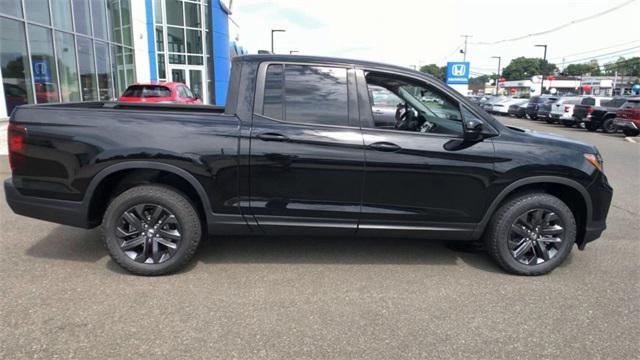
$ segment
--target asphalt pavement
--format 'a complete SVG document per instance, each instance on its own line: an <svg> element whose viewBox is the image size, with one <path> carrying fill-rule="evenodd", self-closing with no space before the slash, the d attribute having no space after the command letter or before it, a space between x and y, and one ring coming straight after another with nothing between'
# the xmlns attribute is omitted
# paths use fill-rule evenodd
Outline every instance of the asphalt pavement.
<svg viewBox="0 0 640 360"><path fill-rule="evenodd" d="M0 200L0 359L107 358L288 359L639 359L640 350L640 190L640 145L624 140L624 136L595 133L524 120L506 119L507 123L557 133L597 145L605 158L605 170L615 191L606 233L583 251L574 250L563 266L542 277L519 277L505 274L484 255L438 242L411 240L292 238L215 238L203 243L192 265L179 274L152 279L126 274L110 259L100 241L98 230L87 231L17 216ZM0 156L0 179L9 176L6 156Z"/></svg>

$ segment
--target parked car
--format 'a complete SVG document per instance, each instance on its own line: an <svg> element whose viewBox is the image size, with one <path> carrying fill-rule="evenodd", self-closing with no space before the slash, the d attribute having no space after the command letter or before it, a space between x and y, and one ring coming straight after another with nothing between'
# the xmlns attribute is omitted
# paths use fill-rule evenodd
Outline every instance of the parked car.
<svg viewBox="0 0 640 360"><path fill-rule="evenodd" d="M622 108L616 112L615 125L622 130L625 136L636 136L640 135L640 97L636 97L632 98L629 98Z"/></svg>
<svg viewBox="0 0 640 360"><path fill-rule="evenodd" d="M177 82L158 82L160 83L136 84L129 86L118 100L122 102L139 102L162 103L202 104L202 102L185 84Z"/></svg>
<svg viewBox="0 0 640 360"><path fill-rule="evenodd" d="M530 119L535 120L539 119L539 112L544 105L550 104L558 99L558 97L547 95L543 95L539 96L535 96L530 99L527 105L526 112Z"/></svg>
<svg viewBox="0 0 640 360"><path fill-rule="evenodd" d="M497 103L493 104L492 109L492 113L499 115L503 115L504 116L509 115L509 109L511 105L522 105L528 103L528 99L516 98L508 98L504 100Z"/></svg>
<svg viewBox="0 0 640 360"><path fill-rule="evenodd" d="M582 101L582 97L562 97L551 105L551 112L549 115L550 123L554 123L558 122L568 127L572 127L575 122L573 116L573 112L574 106Z"/></svg>
<svg viewBox="0 0 640 360"><path fill-rule="evenodd" d="M16 214L84 228L102 227L103 241L114 261L125 269L140 275L161 275L179 270L192 258L203 236L233 234L405 237L483 241L490 256L508 272L522 275L539 275L553 270L567 258L575 243L580 250L603 233L613 191L603 171L601 156L595 146L549 134L507 127L433 76L401 67L342 59L280 55L248 55L233 58L226 106L97 102L19 106L11 116L8 130L11 177L3 183L8 204ZM393 129L375 127L368 86L382 86L403 101Z"/></svg>
<svg viewBox="0 0 640 360"><path fill-rule="evenodd" d="M373 117L376 127L393 129L396 123L396 113L398 110L398 105L403 101L394 94L383 87L375 86L370 86L369 90L372 107Z"/></svg>
<svg viewBox="0 0 640 360"><path fill-rule="evenodd" d="M518 118L525 118L526 116L526 112L527 106L529 101L522 102L524 103L518 104L510 105L508 111L509 115L514 116Z"/></svg>
<svg viewBox="0 0 640 360"><path fill-rule="evenodd" d="M607 101L601 101L601 105L592 107L588 111L588 115L583 120L586 129L590 131L595 131L601 128L605 133L613 133L617 131L617 127L615 124L614 120L616 116L616 112L623 107L627 100L625 97L617 97Z"/></svg>
<svg viewBox="0 0 640 360"><path fill-rule="evenodd" d="M488 99L480 104L481 107L486 111L490 113L493 111L493 105L507 99L509 99L505 96L500 95L498 96L493 96Z"/></svg>
<svg viewBox="0 0 640 360"><path fill-rule="evenodd" d="M611 97L595 96L586 96L588 97L583 97L580 103L574 106L574 113L573 117L575 121L576 125L584 123L584 121L591 113L595 107L599 107L603 102L607 102L613 99Z"/></svg>

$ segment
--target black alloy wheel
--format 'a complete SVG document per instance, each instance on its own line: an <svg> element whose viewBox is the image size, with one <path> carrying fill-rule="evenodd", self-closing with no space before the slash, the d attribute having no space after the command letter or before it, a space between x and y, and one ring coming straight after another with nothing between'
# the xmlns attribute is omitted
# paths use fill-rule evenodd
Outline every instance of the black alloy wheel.
<svg viewBox="0 0 640 360"><path fill-rule="evenodd" d="M565 231L564 226L560 218L552 211L544 209L532 209L523 214L516 219L511 227L509 243L509 249L513 257L519 262L526 265L537 265L549 260L557 255L563 239Z"/></svg>
<svg viewBox="0 0 640 360"><path fill-rule="evenodd" d="M167 209L157 204L140 204L125 211L120 217L120 221L116 228L116 235L120 240L120 249L130 258L139 263L152 264L164 263L174 255L180 244L182 238L181 233L181 227L175 215Z"/></svg>

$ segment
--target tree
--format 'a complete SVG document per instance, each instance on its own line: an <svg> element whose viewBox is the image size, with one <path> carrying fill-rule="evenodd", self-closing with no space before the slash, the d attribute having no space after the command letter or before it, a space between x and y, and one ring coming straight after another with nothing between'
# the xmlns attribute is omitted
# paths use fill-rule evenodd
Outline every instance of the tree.
<svg viewBox="0 0 640 360"><path fill-rule="evenodd" d="M532 58L520 57L512 60L507 67L504 68L502 75L508 80L521 80L530 78L535 75L549 75L557 72L557 66L554 64L548 63L548 61L537 58Z"/></svg>
<svg viewBox="0 0 640 360"><path fill-rule="evenodd" d="M431 64L427 65L421 66L419 70L422 72L430 74L439 79L443 81L447 80L446 79L446 66L438 66L435 64Z"/></svg>
<svg viewBox="0 0 640 360"><path fill-rule="evenodd" d="M633 76L640 77L640 57L634 57L627 59L620 57L616 62L607 64L604 66L606 75L614 75L617 70L619 75L628 76Z"/></svg>
<svg viewBox="0 0 640 360"><path fill-rule="evenodd" d="M597 61L594 60L589 63L575 64L571 64L566 67L561 73L562 75L569 76L580 76L584 75L595 76L600 76L601 74L600 68Z"/></svg>

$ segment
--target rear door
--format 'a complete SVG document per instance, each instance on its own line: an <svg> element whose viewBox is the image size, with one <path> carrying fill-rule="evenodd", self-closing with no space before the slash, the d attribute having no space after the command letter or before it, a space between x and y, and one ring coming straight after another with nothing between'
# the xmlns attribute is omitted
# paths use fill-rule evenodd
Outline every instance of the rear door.
<svg viewBox="0 0 640 360"><path fill-rule="evenodd" d="M354 234L359 216L364 166L363 140L358 119L354 71L345 67L288 63L262 63L259 68L253 119L250 134L250 193L248 206L261 228L269 234L295 234L300 229L315 227L317 233Z"/></svg>

